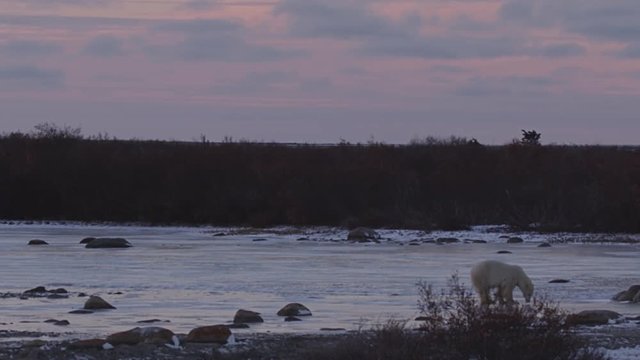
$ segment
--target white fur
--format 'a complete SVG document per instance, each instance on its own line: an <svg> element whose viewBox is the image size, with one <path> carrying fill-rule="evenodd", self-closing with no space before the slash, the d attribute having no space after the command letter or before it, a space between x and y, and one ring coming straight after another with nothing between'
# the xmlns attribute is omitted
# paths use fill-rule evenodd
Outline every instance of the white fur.
<svg viewBox="0 0 640 360"><path fill-rule="evenodd" d="M499 261L491 260L487 260L476 264L472 267L470 275L472 283L480 298L481 304L488 305L492 303L490 295L491 289L497 289L496 298L501 303L513 303L513 291L516 286L521 290L527 303L529 302L533 293L533 285L530 279L520 266L507 264Z"/></svg>

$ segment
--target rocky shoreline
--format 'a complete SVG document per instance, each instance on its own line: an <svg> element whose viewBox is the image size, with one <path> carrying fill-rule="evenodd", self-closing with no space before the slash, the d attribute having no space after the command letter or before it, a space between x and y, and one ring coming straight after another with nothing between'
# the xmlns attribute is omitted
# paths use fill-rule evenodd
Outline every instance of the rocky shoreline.
<svg viewBox="0 0 640 360"><path fill-rule="evenodd" d="M122 344L109 349L89 348L73 348L72 344L78 340L56 340L57 334L51 333L26 332L4 330L0 332L0 359L13 360L67 360L72 359L95 360L212 360L236 360L241 359L264 360L272 359L289 360L308 358L309 354L325 353L330 354L332 349L358 332L319 334L286 334L256 333L239 335L227 344L211 343L183 343L178 347L146 343L131 345ZM587 346L608 351L614 351L626 348L635 348L640 346L639 323L634 326L618 326L610 325L577 329Z"/></svg>
<svg viewBox="0 0 640 360"><path fill-rule="evenodd" d="M55 338L56 334L46 333L8 331L0 331L0 359L11 360L15 359L62 360L76 359L97 360L124 360L128 359L143 360L152 360L173 359L177 360L198 359L206 360L223 359L276 359L289 360L300 359L304 354L317 349L330 349L348 335L342 334L281 334L259 333L240 335L231 342L225 345L214 343L184 343L177 347L146 343L131 345L124 344L105 349L93 348L73 348L72 344L78 340L41 340L40 338ZM28 341L24 338L34 338ZM10 340L14 338L20 340Z"/></svg>

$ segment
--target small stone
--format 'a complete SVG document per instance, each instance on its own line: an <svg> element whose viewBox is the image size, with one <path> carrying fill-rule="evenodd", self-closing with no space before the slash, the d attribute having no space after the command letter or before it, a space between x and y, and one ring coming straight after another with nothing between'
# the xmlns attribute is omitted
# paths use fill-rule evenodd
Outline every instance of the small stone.
<svg viewBox="0 0 640 360"><path fill-rule="evenodd" d="M29 290L24 291L23 294L38 294L45 293L47 292L46 288L42 286L38 286Z"/></svg>
<svg viewBox="0 0 640 360"><path fill-rule="evenodd" d="M519 237L511 237L507 239L507 243L512 244L523 243L523 239Z"/></svg>
<svg viewBox="0 0 640 360"><path fill-rule="evenodd" d="M79 309L77 310L73 310L68 313L70 314L90 314L94 313L94 312L90 310Z"/></svg>
<svg viewBox="0 0 640 360"><path fill-rule="evenodd" d="M147 320L141 320L136 322L139 323L147 323L164 322L171 322L168 320L153 319L149 319Z"/></svg>
<svg viewBox="0 0 640 360"><path fill-rule="evenodd" d="M495 253L499 254L512 254L512 252L507 250L500 250Z"/></svg>
<svg viewBox="0 0 640 360"><path fill-rule="evenodd" d="M549 283L569 283L570 281L566 279L552 279L554 280L550 280Z"/></svg>
<svg viewBox="0 0 640 360"><path fill-rule="evenodd" d="M127 248L133 246L126 239L120 238L96 238L85 245L86 248Z"/></svg>
<svg viewBox="0 0 640 360"><path fill-rule="evenodd" d="M540 248L547 247L551 247L551 244L550 244L546 242L542 242L544 243L540 243L537 247L542 247Z"/></svg>
<svg viewBox="0 0 640 360"><path fill-rule="evenodd" d="M98 296L90 296L87 300L84 305L84 309L94 310L99 309L115 309L117 308L113 306L100 297Z"/></svg>
<svg viewBox="0 0 640 360"><path fill-rule="evenodd" d="M236 313L233 320L234 323L260 323L264 322L263 318L260 315L260 313L248 310L241 309L236 312Z"/></svg>
<svg viewBox="0 0 640 360"><path fill-rule="evenodd" d="M80 242L80 244L86 244L96 239L95 237L87 237L83 239Z"/></svg>
<svg viewBox="0 0 640 360"><path fill-rule="evenodd" d="M311 316L312 314L310 310L305 306L299 303L289 303L277 312L277 316Z"/></svg>
<svg viewBox="0 0 640 360"><path fill-rule="evenodd" d="M46 241L37 239L33 239L35 240L30 240L28 243L28 245L49 245Z"/></svg>
<svg viewBox="0 0 640 360"><path fill-rule="evenodd" d="M71 323L67 320L59 320L61 321L57 321L53 323L53 325L60 326L66 326L70 324Z"/></svg>

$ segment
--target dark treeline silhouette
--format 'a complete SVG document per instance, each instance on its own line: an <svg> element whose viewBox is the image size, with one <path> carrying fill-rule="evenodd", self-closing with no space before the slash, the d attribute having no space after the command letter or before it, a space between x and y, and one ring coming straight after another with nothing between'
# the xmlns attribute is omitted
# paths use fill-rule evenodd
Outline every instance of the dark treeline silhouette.
<svg viewBox="0 0 640 360"><path fill-rule="evenodd" d="M279 224L357 226L457 229L476 224L508 224L521 228L576 231L640 231L640 153L634 148L603 146L533 146L517 142L502 146L483 146L474 141L433 141L401 146L378 144L354 145L345 143L331 146L248 143L221 143L118 140L104 136L88 139L69 131L57 133L49 128L37 134L12 133L0 136L0 218L9 219L140 222L158 224L200 224L266 226Z"/></svg>

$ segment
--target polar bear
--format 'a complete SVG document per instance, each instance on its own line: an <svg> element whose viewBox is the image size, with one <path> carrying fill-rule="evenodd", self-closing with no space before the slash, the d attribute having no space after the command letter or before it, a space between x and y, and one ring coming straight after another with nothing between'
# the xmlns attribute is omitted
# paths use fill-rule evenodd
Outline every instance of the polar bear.
<svg viewBox="0 0 640 360"><path fill-rule="evenodd" d="M478 263L473 266L470 273L472 284L478 293L482 305L488 305L492 303L490 292L493 288L497 289L496 298L502 304L509 304L514 302L513 297L513 291L516 286L521 290L527 303L530 303L534 288L533 283L520 266L507 264L499 261L491 260L487 260Z"/></svg>

